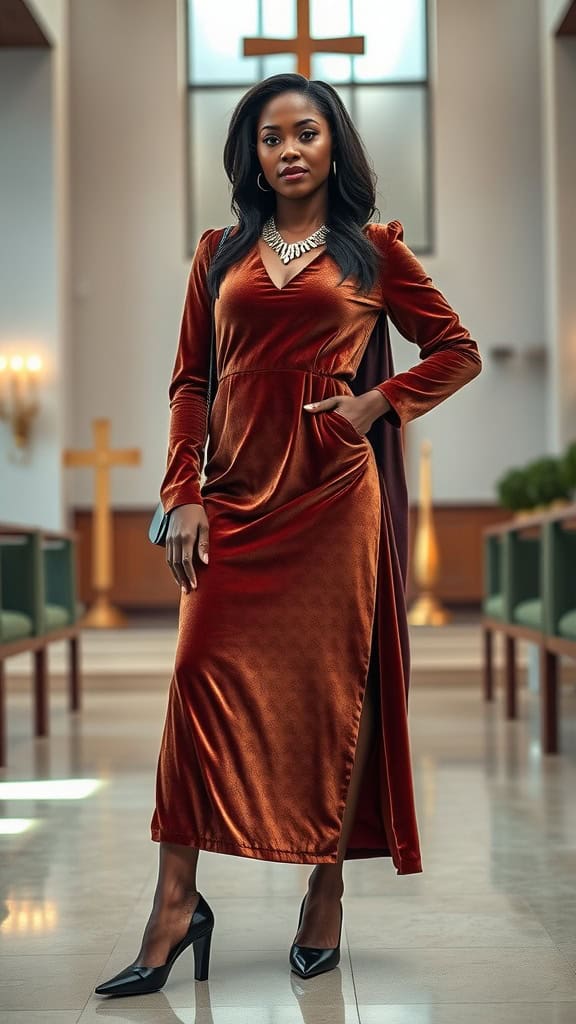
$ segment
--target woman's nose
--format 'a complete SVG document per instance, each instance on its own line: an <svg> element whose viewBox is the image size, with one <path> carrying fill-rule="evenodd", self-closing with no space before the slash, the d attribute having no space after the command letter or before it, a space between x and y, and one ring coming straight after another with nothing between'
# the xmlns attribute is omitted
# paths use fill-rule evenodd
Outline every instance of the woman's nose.
<svg viewBox="0 0 576 1024"><path fill-rule="evenodd" d="M281 159L286 160L294 156L299 157L299 150L294 146L287 146L284 151L282 155Z"/></svg>

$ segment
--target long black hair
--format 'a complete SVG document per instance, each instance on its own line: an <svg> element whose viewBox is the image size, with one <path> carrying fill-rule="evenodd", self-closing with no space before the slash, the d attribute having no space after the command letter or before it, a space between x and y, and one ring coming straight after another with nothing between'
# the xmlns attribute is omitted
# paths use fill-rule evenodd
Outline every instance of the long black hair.
<svg viewBox="0 0 576 1024"><path fill-rule="evenodd" d="M338 168L335 175L331 166L328 182L328 206L326 223L330 229L325 248L343 272L341 282L351 275L355 274L360 292L368 292L375 282L378 268L378 252L361 230L375 212L376 177L369 164L363 143L344 105L335 89L324 81L310 80L299 74L279 74L270 77L253 86L238 103L232 115L224 150L224 166L232 187L231 209L238 219L238 230L230 236L217 258L213 259L208 276L208 289L213 296L218 294L220 283L228 268L239 260L253 247L260 235L265 222L275 211L275 191L264 192L257 186L257 177L261 169L256 150L257 125L261 110L271 98L288 91L295 91L306 94L328 123L332 137L332 154Z"/></svg>

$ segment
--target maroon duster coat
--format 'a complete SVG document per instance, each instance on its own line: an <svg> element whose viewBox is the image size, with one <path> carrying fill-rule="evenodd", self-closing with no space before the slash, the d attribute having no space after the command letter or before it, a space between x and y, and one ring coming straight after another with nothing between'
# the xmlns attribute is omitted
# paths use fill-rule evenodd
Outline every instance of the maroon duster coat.
<svg viewBox="0 0 576 1024"><path fill-rule="evenodd" d="M303 863L335 862L369 670L376 672L380 701L379 722L345 858L391 857L399 875L422 871L414 799L407 718L409 655L405 600L407 553L407 495L399 427L433 408L481 372L477 345L405 242L400 221L365 226L381 257L380 275L369 295L358 295L351 278L339 286L341 271L324 249L280 290L269 278L257 245L225 274L215 308L218 387L211 413L204 485L200 479L204 454L211 315L205 277L222 231L209 229L202 235L192 264L170 392L171 416L167 469L160 493L165 512L184 503L202 503L210 524L210 561L197 564L198 589L181 596L178 642L159 759L151 838L259 859ZM360 394L377 386L392 406L363 436L337 409L310 414L302 405L336 395ZM421 351L419 365L394 376L387 318Z"/></svg>

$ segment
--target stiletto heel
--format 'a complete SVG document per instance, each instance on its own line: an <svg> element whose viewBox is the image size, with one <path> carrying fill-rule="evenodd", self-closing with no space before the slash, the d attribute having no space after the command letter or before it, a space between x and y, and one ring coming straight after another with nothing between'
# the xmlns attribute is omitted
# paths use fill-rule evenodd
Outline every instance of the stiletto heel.
<svg viewBox="0 0 576 1024"><path fill-rule="evenodd" d="M183 939L170 950L165 964L157 967L149 967L132 964L115 976L94 989L97 994L112 996L126 996L152 993L163 987L176 960L189 945L193 944L195 967L195 980L206 980L208 976L211 938L214 925L214 916L211 908L200 893L197 906L193 913L188 929Z"/></svg>
<svg viewBox="0 0 576 1024"><path fill-rule="evenodd" d="M322 948L308 947L293 943L290 952L289 959L292 970L302 978L310 978L335 968L340 960L340 951L343 911L341 904L340 930L338 944L335 948ZM298 930L301 924L306 896L304 896L301 904L298 925Z"/></svg>
<svg viewBox="0 0 576 1024"><path fill-rule="evenodd" d="M195 980L202 981L207 980L208 976L212 931L211 929L206 935L194 941L193 946L195 969Z"/></svg>

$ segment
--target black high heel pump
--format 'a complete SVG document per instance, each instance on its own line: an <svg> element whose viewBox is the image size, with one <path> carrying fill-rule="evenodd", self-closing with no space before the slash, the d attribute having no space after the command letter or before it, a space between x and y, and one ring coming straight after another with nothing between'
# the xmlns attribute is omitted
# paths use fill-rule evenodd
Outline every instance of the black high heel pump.
<svg viewBox="0 0 576 1024"><path fill-rule="evenodd" d="M336 967L340 960L340 948L343 913L341 904L340 930L338 944L335 948L319 948L303 946L293 943L290 952L289 960L292 970L302 978L309 978L330 970ZM300 914L298 924L298 929L300 928L306 896L304 896L300 909Z"/></svg>
<svg viewBox="0 0 576 1024"><path fill-rule="evenodd" d="M151 967L131 965L112 978L95 988L96 994L116 996L148 994L159 990L166 982L174 962L189 945L193 944L195 971L195 980L202 981L208 978L211 939L214 923L214 916L212 910L201 894L197 906L192 916L186 935L170 951L165 964L157 967Z"/></svg>

